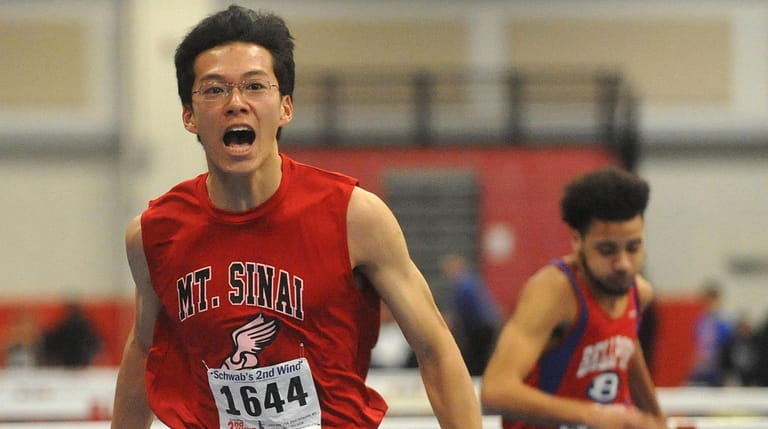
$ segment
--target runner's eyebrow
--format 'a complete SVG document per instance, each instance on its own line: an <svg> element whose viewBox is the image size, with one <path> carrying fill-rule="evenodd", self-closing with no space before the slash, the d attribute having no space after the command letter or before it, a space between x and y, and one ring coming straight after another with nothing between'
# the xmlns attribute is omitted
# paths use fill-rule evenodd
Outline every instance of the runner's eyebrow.
<svg viewBox="0 0 768 429"><path fill-rule="evenodd" d="M241 75L240 80L245 80L250 78L259 77L270 78L267 72L263 70L251 70ZM217 73L208 73L210 74L205 74L200 77L200 81L212 80L219 81L227 81L226 77L221 74Z"/></svg>

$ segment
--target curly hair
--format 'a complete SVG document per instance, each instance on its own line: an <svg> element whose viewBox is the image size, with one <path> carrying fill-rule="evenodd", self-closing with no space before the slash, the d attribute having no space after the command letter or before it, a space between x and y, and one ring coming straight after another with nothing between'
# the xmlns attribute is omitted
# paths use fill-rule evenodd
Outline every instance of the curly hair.
<svg viewBox="0 0 768 429"><path fill-rule="evenodd" d="M630 172L614 167L607 167L584 174L566 185L563 197L560 202L561 218L566 224L583 235L589 230L593 220L612 221L625 221L644 214L648 202L650 190L649 184L645 180Z"/></svg>

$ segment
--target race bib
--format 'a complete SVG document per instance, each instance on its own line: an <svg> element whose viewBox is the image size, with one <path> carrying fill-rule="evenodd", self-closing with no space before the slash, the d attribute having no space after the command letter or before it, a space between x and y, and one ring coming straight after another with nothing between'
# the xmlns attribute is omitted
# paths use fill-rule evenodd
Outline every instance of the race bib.
<svg viewBox="0 0 768 429"><path fill-rule="evenodd" d="M245 370L208 369L208 382L216 402L221 429L292 429L321 428L321 412L318 398L308 361L304 358L301 358L275 365Z"/></svg>

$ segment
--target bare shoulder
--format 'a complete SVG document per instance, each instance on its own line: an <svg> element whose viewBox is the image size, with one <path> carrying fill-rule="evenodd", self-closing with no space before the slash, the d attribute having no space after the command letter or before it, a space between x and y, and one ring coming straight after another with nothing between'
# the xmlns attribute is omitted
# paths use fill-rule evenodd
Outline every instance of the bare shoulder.
<svg viewBox="0 0 768 429"><path fill-rule="evenodd" d="M148 288L149 282L149 269L147 263L143 244L141 224L141 215L134 217L127 225L125 235L125 244L128 263L136 284L140 290Z"/></svg>
<svg viewBox="0 0 768 429"><path fill-rule="evenodd" d="M379 221L382 216L391 215L391 211L379 196L371 192L359 187L355 187L350 198L348 213L348 223L375 223Z"/></svg>
<svg viewBox="0 0 768 429"><path fill-rule="evenodd" d="M155 320L162 304L156 294L152 286L151 278L143 244L141 225L141 215L132 219L128 224L125 235L126 250L128 262L136 288L136 313L134 331L137 341L146 352L152 343Z"/></svg>
<svg viewBox="0 0 768 429"><path fill-rule="evenodd" d="M141 214L131 219L127 225L125 233L125 237L126 245L134 245L141 242Z"/></svg>
<svg viewBox="0 0 768 429"><path fill-rule="evenodd" d="M558 268L550 264L541 268L531 276L524 286L521 292L516 312L523 318L534 317L552 317L559 322L569 320L578 308L568 277Z"/></svg>
<svg viewBox="0 0 768 429"><path fill-rule="evenodd" d="M144 256L141 223L141 215L139 215L130 220L125 231L125 243L128 259L130 264L134 264L138 260L143 260Z"/></svg>
<svg viewBox="0 0 768 429"><path fill-rule="evenodd" d="M568 277L559 269L553 265L549 264L537 270L529 279L524 288L523 292L533 294L539 296L543 295L550 296L554 299L564 299L572 296L570 283Z"/></svg>
<svg viewBox="0 0 768 429"><path fill-rule="evenodd" d="M375 258L383 256L379 253L384 249L397 249L400 245L405 246L404 239L399 225L393 213L380 197L357 186L354 190L350 199L347 216L348 241L351 261L354 266L365 265Z"/></svg>
<svg viewBox="0 0 768 429"><path fill-rule="evenodd" d="M518 298L512 315L507 321L500 337L498 349L505 350L504 354L508 356L496 369L504 373L512 370L516 377L525 377L543 351L555 343L560 332L565 332L575 319L578 310L578 306L567 276L556 267L550 264L541 268L531 276L523 287Z"/></svg>

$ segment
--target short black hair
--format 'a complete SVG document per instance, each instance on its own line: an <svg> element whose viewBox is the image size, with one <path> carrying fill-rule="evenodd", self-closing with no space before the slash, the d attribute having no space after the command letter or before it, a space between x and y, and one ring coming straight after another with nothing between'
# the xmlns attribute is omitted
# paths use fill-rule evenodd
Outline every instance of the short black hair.
<svg viewBox="0 0 768 429"><path fill-rule="evenodd" d="M251 43L262 46L270 52L273 58L274 72L278 81L279 90L282 95L293 95L295 79L295 65L293 56L294 42L286 23L282 18L272 13L253 10L231 4L227 9L209 16L196 25L185 37L175 51L175 61L178 90L182 105L191 105L192 87L195 80L194 63L199 54L211 48L235 42Z"/></svg>
<svg viewBox="0 0 768 429"><path fill-rule="evenodd" d="M586 234L593 220L610 221L627 221L638 215L643 215L648 203L650 189L649 185L645 180L634 174L616 167L610 166L586 173L566 185L563 197L560 202L562 220L568 225L582 235Z"/></svg>

